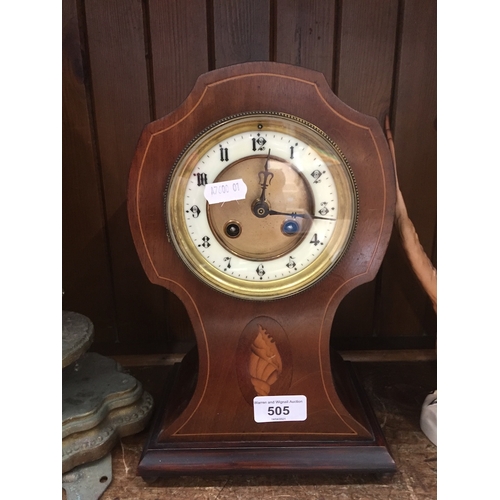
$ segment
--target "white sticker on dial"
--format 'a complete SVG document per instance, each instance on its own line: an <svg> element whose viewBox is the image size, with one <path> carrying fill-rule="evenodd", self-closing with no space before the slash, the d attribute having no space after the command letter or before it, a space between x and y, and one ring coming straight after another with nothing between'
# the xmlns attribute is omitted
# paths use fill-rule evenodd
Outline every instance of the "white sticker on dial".
<svg viewBox="0 0 500 500"><path fill-rule="evenodd" d="M245 198L247 191L247 187L243 179L235 179L235 180L219 182L207 184L204 189L204 195L209 204L222 203L232 201L241 200Z"/></svg>
<svg viewBox="0 0 500 500"><path fill-rule="evenodd" d="M307 418L307 400L306 396L300 395L295 395L291 396L258 396L253 399L254 415L254 419L257 423L270 422L293 421L305 421Z"/></svg>

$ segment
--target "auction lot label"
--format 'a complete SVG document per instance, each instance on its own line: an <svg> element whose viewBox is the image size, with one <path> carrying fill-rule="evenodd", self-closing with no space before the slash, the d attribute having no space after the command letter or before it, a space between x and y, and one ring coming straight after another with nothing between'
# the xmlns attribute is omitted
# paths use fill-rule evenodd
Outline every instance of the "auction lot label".
<svg viewBox="0 0 500 500"><path fill-rule="evenodd" d="M307 418L307 400L306 396L300 395L288 396L258 396L253 399L254 415L254 419L257 423L289 421L305 421Z"/></svg>

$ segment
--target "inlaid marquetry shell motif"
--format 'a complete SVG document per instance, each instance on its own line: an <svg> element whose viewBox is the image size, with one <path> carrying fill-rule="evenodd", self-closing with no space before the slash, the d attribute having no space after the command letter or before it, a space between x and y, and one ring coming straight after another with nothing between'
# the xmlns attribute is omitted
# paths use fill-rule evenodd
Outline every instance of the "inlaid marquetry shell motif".
<svg viewBox="0 0 500 500"><path fill-rule="evenodd" d="M282 361L275 342L272 338L262 326L258 325L259 329L258 333L251 346L251 351L249 359L249 371L252 384L258 396L266 396L270 394L271 387L278 379L282 372Z"/></svg>

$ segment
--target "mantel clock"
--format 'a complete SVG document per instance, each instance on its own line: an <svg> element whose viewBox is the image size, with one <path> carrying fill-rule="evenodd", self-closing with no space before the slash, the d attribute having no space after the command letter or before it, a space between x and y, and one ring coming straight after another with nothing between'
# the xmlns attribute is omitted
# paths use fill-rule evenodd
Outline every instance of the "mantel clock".
<svg viewBox="0 0 500 500"><path fill-rule="evenodd" d="M335 312L342 298L355 287L374 278L387 246L393 221L395 198L395 179L389 150L378 120L359 113L342 103L331 91L322 74L304 68L263 61L227 67L201 75L185 102L169 115L144 127L130 173L128 210L132 233L142 265L150 280L176 294L186 307L195 332L197 346L173 372L139 465L139 473L146 478L168 474L332 470L376 472L394 472L395 466L379 427L349 365L330 350L330 332Z"/></svg>

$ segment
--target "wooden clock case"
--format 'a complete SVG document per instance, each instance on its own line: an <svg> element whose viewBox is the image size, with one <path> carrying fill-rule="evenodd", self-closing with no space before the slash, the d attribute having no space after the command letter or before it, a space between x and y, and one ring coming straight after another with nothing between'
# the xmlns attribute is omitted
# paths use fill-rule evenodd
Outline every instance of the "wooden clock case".
<svg viewBox="0 0 500 500"><path fill-rule="evenodd" d="M178 296L186 308L196 334L197 350L188 354L170 377L138 469L144 478L170 474L202 474L206 473L299 471L394 472L395 465L373 413L348 364L330 350L330 333L335 312L342 298L355 287L374 278L382 261L392 229L395 201L395 176L389 149L380 125L375 118L360 114L343 103L333 94L322 74L304 68L269 62L254 62L223 68L200 76L190 94L180 107L165 117L146 126L139 140L129 179L128 207L131 230L141 263L151 282L166 288ZM171 169L187 144L198 134L216 121L235 114L256 111L272 111L294 115L320 128L340 147L352 169L359 197L357 225L351 243L339 263L312 287L295 295L275 300L257 301L235 298L210 288L191 273L177 254L167 235L164 212L164 193ZM271 387L270 395L305 395L307 399L307 420L299 422L254 422L252 401L256 393L249 381L248 364L251 344L260 326L270 333L281 356L283 367L280 377Z"/></svg>

